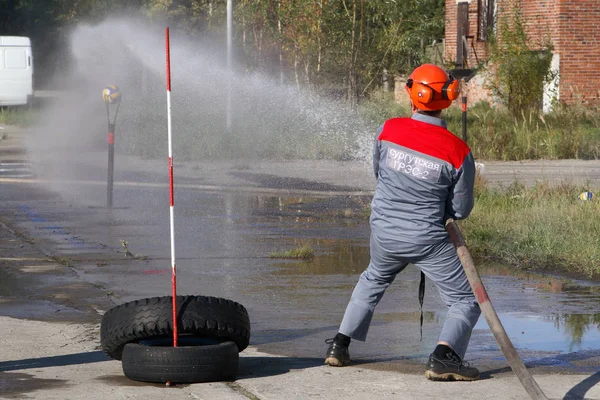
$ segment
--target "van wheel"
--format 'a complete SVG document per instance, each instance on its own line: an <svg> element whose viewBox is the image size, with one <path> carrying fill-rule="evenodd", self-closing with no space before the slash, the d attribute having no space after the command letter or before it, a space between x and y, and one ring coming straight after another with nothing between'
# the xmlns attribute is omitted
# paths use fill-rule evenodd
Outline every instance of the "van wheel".
<svg viewBox="0 0 600 400"><path fill-rule="evenodd" d="M170 382L175 383L195 383L234 380L239 367L239 353L235 342L228 341L219 344L200 346L184 346L180 347L164 346L147 346L142 344L130 343L125 345L122 354L122 366L125 376L136 381L162 383Z"/></svg>
<svg viewBox="0 0 600 400"><path fill-rule="evenodd" d="M124 346L128 343L141 341L149 338L172 337L172 296L163 296L138 300L122 304L111 309L103 316L101 324L101 346L104 352L112 358L120 360ZM247 311L244 306L234 301L215 297L201 296L177 296L177 325L178 335L190 335L210 337L233 341L237 346L238 351L242 351L249 345L250 331L250 323Z"/></svg>

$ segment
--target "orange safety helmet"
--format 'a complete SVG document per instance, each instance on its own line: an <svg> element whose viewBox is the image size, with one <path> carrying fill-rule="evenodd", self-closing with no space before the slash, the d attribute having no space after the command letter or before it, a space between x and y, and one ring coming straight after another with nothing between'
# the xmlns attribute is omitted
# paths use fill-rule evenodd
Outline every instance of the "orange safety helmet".
<svg viewBox="0 0 600 400"><path fill-rule="evenodd" d="M441 68L432 64L424 64L414 69L406 83L406 89L414 106L421 110L430 111L441 110L449 107L453 101L459 97L460 91L460 83Z"/></svg>

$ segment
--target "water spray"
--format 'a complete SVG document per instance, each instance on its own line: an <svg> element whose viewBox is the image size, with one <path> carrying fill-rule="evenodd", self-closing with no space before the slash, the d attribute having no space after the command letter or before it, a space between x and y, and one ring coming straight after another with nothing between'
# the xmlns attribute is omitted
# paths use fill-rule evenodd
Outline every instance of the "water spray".
<svg viewBox="0 0 600 400"><path fill-rule="evenodd" d="M233 9L232 0L227 0L227 91L226 126L226 130L229 138L231 138L232 128L232 106L231 102L232 92L232 43L233 19Z"/></svg>
<svg viewBox="0 0 600 400"><path fill-rule="evenodd" d="M174 233L174 190L173 167L172 142L172 128L171 105L171 87L170 64L170 47L169 28L166 26L165 31L166 59L166 78L167 100L167 114L168 136L168 160L169 176L170 198L170 232L171 254L172 280L172 307L173 329L173 346L177 348L177 331L176 282L175 242Z"/></svg>
<svg viewBox="0 0 600 400"><path fill-rule="evenodd" d="M115 124L121 102L121 94L118 87L112 84L104 88L102 94L106 107L106 111L108 126L108 160L107 183L107 207L112 209L113 201L113 186L114 164L114 146ZM110 114L111 116L110 107L112 105L117 105L113 117L111 121Z"/></svg>
<svg viewBox="0 0 600 400"><path fill-rule="evenodd" d="M249 345L250 333L250 321L246 308L233 300L204 296L187 295L178 298L186 306L177 308L174 214L174 187L171 98L170 47L169 28L165 27L168 146L168 156L170 203L170 235L172 278L172 295L137 300L116 306L106 312L102 317L100 337L103 351L114 359L121 360L124 374L132 380L170 384L211 382L234 379L239 368L239 353ZM201 338L223 338L223 342L205 345ZM183 335L191 335L198 340L189 340L188 336L178 345L178 331ZM173 346L166 346L162 338L170 342L172 333ZM178 319L193 322L178 326ZM207 318L215 320L216 324L204 324ZM125 240L122 244L131 258Z"/></svg>

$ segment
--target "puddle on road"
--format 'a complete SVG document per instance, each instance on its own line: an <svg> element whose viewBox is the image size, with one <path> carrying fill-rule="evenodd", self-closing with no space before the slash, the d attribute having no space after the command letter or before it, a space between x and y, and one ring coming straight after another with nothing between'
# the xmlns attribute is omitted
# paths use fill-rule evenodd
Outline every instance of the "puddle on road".
<svg viewBox="0 0 600 400"><path fill-rule="evenodd" d="M281 250L291 249L306 244L315 249L317 256L310 260L288 260L275 263L282 268L274 273L277 275L288 275L307 274L320 275L343 274L360 274L369 263L369 248L359 241L330 239L319 239L305 240L292 240L286 248Z"/></svg>
<svg viewBox="0 0 600 400"><path fill-rule="evenodd" d="M4 269L6 268L0 265L0 300L6 297L17 296L21 296L25 294L24 286L27 284L27 280L25 280L21 277L17 277Z"/></svg>
<svg viewBox="0 0 600 400"><path fill-rule="evenodd" d="M209 247L207 243L213 240L219 255L235 258L235 254L239 252L255 257L266 257L264 263L271 268L268 275L260 274L255 277L255 286L247 285L240 289L244 296L257 298L264 308L267 297L276 310L289 310L293 315L300 314L317 325L324 301L342 313L358 277L369 261L367 210L370 198L336 196L327 198L262 196L234 193L214 194L194 192L181 194L177 208L178 226L183 236L199 237L199 221L203 221L202 230L212 232L200 242ZM533 351L570 352L600 347L600 285L529 273L505 267L479 265L479 269L491 299L516 347ZM410 267L399 276L383 298L389 303L379 307L374 322L394 324L398 323L418 325L418 306L416 302L418 271ZM428 282L424 322L439 326L443 322L445 311L436 291ZM311 261L268 259L270 253L293 249L305 243L315 249L315 256ZM482 316L476 328L481 335L491 335ZM268 312L264 317L266 326L272 324L265 320L274 316ZM308 333L314 328L306 327Z"/></svg>
<svg viewBox="0 0 600 400"><path fill-rule="evenodd" d="M39 291L31 290L37 285L34 280L24 275L15 276L4 268L0 266L0 316L6 316L14 318L58 321L80 319L84 317L85 313L74 308L39 298L33 298L37 295L41 295ZM52 282L48 279L47 284Z"/></svg>
<svg viewBox="0 0 600 400"><path fill-rule="evenodd" d="M517 349L525 349L535 351L543 351L574 352L600 349L600 314L563 314L537 315L529 313L499 313L499 317L507 333ZM475 329L490 329L482 316Z"/></svg>
<svg viewBox="0 0 600 400"><path fill-rule="evenodd" d="M24 319L43 321L61 322L82 321L87 317L85 313L74 308L59 304L48 300L34 299L22 300L8 299L0 297L0 315L13 318Z"/></svg>
<svg viewBox="0 0 600 400"><path fill-rule="evenodd" d="M73 385L73 383L62 379L49 379L37 378L34 374L30 374L13 372L0 372L0 392L4 398L22 399L29 398L31 394L37 391L49 391L55 389L64 389Z"/></svg>
<svg viewBox="0 0 600 400"><path fill-rule="evenodd" d="M600 285L593 282L579 281L532 273L499 266L482 265L478 268L493 304L509 336L518 350L525 350L532 355L538 352L567 353L600 349L600 302ZM368 241L324 239L314 239L309 242L316 248L316 256L311 260L290 260L274 262L280 269L273 274L281 276L310 276L348 274L353 275L355 283L362 271L369 263ZM376 312L375 321L389 323L417 323L419 316L419 311ZM439 312L426 311L424 315L425 323L431 322L441 324L445 316L442 305ZM483 314L475 328L477 333L487 337L495 344L494 340ZM388 291L399 290L397 282L412 279L414 272L408 270L399 275ZM432 284L428 280L427 289L429 295L438 296ZM409 288L409 296L415 295L412 284ZM311 284L304 282L309 290ZM298 244L298 239L290 244ZM296 284L303 281L295 279ZM409 277L403 277L407 272ZM351 294L351 288L346 295Z"/></svg>
<svg viewBox="0 0 600 400"><path fill-rule="evenodd" d="M572 280L554 276L544 275L495 266L484 266L480 270L493 303L505 328L515 347L535 351L573 352L600 349L600 285L594 282ZM483 316L476 325L476 329L489 329Z"/></svg>
<svg viewBox="0 0 600 400"><path fill-rule="evenodd" d="M308 354L314 352L314 343L337 329L354 285L369 261L369 231L365 212L368 200L341 196L326 198L259 196L232 193L212 194L201 192L181 192L176 209L180 268L195 291L206 284L226 297L234 295L253 311L253 344L264 345L267 350ZM600 284L528 273L504 267L477 265L492 301L516 347L529 355L584 351L600 347ZM397 277L378 307L374 320L372 337L388 341L380 345L369 347L368 351L389 355L404 347L408 358L426 357L443 321L445 308L432 284L427 284L423 343L419 343L417 288L419 275L416 269L410 267ZM118 239L127 239L133 252L151 256L168 254L168 226L164 215L147 210L140 214L133 203L130 210L115 210L108 218L119 223L87 231L85 243L104 243L118 247ZM270 259L270 253L292 249L305 242L315 249L315 256L311 261ZM496 345L482 316L476 328L471 349L482 351ZM56 226L54 217L46 221L46 213L38 213L31 209L22 209L29 221L40 226ZM153 275L150 271L164 271L165 264L155 263L138 268L146 280ZM0 297L15 289L8 277L0 274ZM406 343L404 334L417 339Z"/></svg>

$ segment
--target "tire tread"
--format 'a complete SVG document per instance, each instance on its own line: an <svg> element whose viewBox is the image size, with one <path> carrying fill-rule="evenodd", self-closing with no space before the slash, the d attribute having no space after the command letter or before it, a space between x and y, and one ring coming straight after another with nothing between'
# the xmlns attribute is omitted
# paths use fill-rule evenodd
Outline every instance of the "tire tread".
<svg viewBox="0 0 600 400"><path fill-rule="evenodd" d="M239 353L235 342L224 342L219 345L171 347L154 347L131 343L124 346L122 364L124 375L133 380L147 382L164 383L168 381L175 383L195 383L230 380L235 378L239 365Z"/></svg>
<svg viewBox="0 0 600 400"><path fill-rule="evenodd" d="M119 305L111 309L103 316L101 326L101 345L104 352L114 359L121 359L123 348L127 343L135 342L153 337L167 336L172 335L172 296L167 296L141 299ZM206 296L177 296L177 306L178 314L177 321L179 334L192 334L222 338L235 342L239 351L243 351L249 344L250 332L250 323L247 311L244 306L231 300Z"/></svg>

